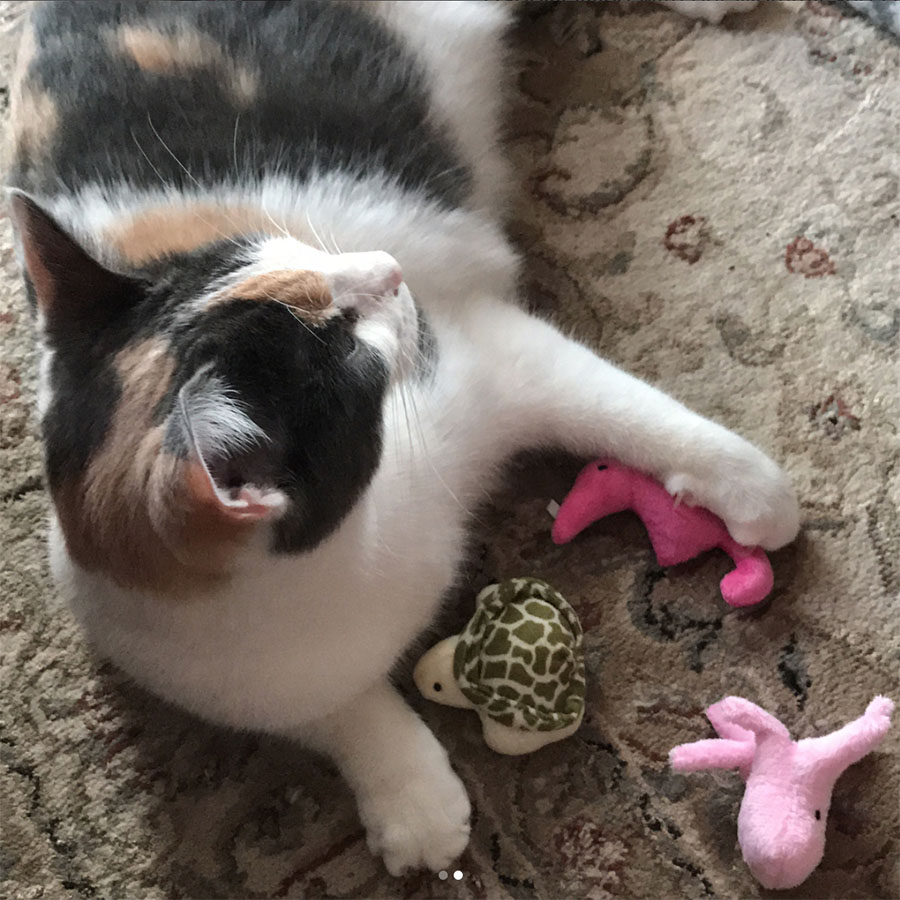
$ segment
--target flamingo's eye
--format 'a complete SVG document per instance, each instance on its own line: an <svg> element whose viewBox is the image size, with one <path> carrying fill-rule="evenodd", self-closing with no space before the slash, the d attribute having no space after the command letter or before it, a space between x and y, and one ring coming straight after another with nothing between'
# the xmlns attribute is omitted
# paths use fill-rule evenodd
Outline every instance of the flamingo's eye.
<svg viewBox="0 0 900 900"><path fill-rule="evenodd" d="M608 467L605 465L598 464L596 467L598 471L602 471L607 469Z"/></svg>
<svg viewBox="0 0 900 900"><path fill-rule="evenodd" d="M816 820L820 820L821 818L821 814L820 810L816 809L814 814Z"/></svg>

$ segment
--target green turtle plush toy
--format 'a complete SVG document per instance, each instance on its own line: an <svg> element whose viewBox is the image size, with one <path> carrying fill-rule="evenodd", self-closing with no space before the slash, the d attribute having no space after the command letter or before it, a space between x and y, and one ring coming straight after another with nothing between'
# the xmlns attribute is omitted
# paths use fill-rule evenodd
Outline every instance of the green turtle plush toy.
<svg viewBox="0 0 900 900"><path fill-rule="evenodd" d="M476 709L482 721L485 742L496 752L513 755L524 754L572 735L582 722L585 703L585 681L581 626L574 608L546 582L533 578L514 578L486 588L477 596L475 613L461 634L447 638L430 649L419 661L413 674L417 687L425 698L450 706Z"/></svg>

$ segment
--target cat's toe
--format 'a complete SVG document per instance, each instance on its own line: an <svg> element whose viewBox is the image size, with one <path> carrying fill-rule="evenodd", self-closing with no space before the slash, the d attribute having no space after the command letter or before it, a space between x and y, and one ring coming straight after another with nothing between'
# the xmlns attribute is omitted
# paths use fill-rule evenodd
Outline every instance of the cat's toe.
<svg viewBox="0 0 900 900"><path fill-rule="evenodd" d="M404 784L371 796L360 804L360 814L367 831L367 842L372 853L382 856L387 870L396 877L409 869L425 868L435 871L447 868L464 850L468 842L470 806L464 785L446 763L444 772L415 775Z"/></svg>
<svg viewBox="0 0 900 900"><path fill-rule="evenodd" d="M688 503L706 507L722 519L733 539L746 546L761 546L768 550L777 549L793 540L799 531L800 521L799 505L794 490L786 473L763 453L741 439L736 439L735 443L726 449L698 472L675 472L665 479L666 490Z"/></svg>

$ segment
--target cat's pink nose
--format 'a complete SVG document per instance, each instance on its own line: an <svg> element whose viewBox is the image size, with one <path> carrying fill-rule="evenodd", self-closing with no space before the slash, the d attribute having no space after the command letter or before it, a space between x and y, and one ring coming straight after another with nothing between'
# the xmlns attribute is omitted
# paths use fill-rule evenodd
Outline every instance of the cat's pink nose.
<svg viewBox="0 0 900 900"><path fill-rule="evenodd" d="M364 313L379 305L385 297L397 292L403 280L402 268L391 255L382 251L345 253L336 258L339 266L330 278L337 307L350 307Z"/></svg>
<svg viewBox="0 0 900 900"><path fill-rule="evenodd" d="M381 251L374 251L358 254L344 254L356 258L352 264L357 279L359 288L377 295L392 294L399 286L403 280L402 270L396 260L388 253Z"/></svg>
<svg viewBox="0 0 900 900"><path fill-rule="evenodd" d="M394 265L387 273L384 277L385 284L384 293L394 293L399 287L403 280L402 270L398 264L394 263Z"/></svg>

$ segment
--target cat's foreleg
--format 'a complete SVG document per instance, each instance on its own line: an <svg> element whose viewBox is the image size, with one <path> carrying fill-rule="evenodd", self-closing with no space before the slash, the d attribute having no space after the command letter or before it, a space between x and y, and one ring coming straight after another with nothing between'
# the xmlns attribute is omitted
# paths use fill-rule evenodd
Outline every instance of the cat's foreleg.
<svg viewBox="0 0 900 900"><path fill-rule="evenodd" d="M495 427L503 427L524 446L562 446L582 456L608 455L657 477L673 495L710 509L724 520L733 538L740 543L775 549L794 539L799 527L799 509L790 481L775 462L743 438L692 411L664 393L613 366L582 345L563 336L557 329L517 308L499 305L482 307L472 328L475 339L484 342L483 353L490 356L496 374Z"/></svg>
<svg viewBox="0 0 900 900"><path fill-rule="evenodd" d="M463 784L451 768L446 752L428 728L385 680L328 717L305 727L300 737L309 746L332 757L354 792L370 850L381 855L390 874L397 875L410 868L446 869L468 844L470 804Z"/></svg>

